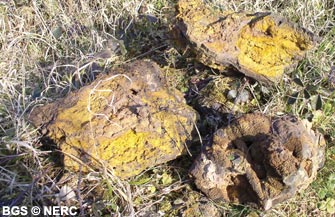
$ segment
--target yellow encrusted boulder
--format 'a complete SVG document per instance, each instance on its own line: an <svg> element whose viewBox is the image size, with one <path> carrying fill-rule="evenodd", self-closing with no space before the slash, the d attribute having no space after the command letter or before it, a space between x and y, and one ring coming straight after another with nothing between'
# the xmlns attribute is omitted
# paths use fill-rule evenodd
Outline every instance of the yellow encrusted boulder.
<svg viewBox="0 0 335 217"><path fill-rule="evenodd" d="M71 170L78 170L80 164L94 168L99 167L103 164L114 170L116 176L126 178L136 175L148 168L174 159L186 151L186 146L192 135L197 115L193 109L186 105L182 93L174 89L169 89L158 65L149 61L136 61L113 70L107 75L103 75L91 84L82 88L78 91L70 94L66 97L55 102L41 107L36 107L30 115L30 121L36 126L42 126L47 129L47 136L59 145L65 157L64 161L65 167Z"/></svg>
<svg viewBox="0 0 335 217"><path fill-rule="evenodd" d="M190 46L195 52L199 61L206 65L217 69L222 70L228 66L232 66L246 75L267 83L278 81L286 70L291 69L303 56L305 52L313 47L314 43L314 38L311 33L297 27L280 17L267 13L257 13L237 12L227 11L221 12L208 8L202 0L179 0L177 6L178 12L176 28L186 40L190 42Z"/></svg>
<svg viewBox="0 0 335 217"><path fill-rule="evenodd" d="M318 169L323 166L324 161L325 141L322 135L311 130L311 124L306 121L301 121L294 117L288 116L272 118L259 114L246 114L236 120L228 126L220 129L215 133L212 145L203 151L194 163L192 168L191 173L195 179L195 185L201 190L211 199L221 199L229 202L253 205L262 208L266 210L279 203L294 196L297 192L306 188L315 179Z"/></svg>

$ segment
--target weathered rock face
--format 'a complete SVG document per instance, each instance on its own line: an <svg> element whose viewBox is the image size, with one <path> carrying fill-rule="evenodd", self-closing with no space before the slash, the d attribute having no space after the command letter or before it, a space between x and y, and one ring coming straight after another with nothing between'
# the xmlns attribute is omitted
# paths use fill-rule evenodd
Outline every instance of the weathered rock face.
<svg viewBox="0 0 335 217"><path fill-rule="evenodd" d="M147 168L174 159L184 152L186 143L190 140L196 118L196 112L185 104L183 96L180 92L174 89L168 89L159 67L154 63L147 61L137 61L112 71L109 75L103 75L91 84L53 103L34 109L30 116L30 120L36 127L44 124L48 132L47 136L59 144L62 151L65 155L64 163L67 168L77 170L80 163L94 167L104 164L114 169L115 175L121 178L127 178L135 175Z"/></svg>
<svg viewBox="0 0 335 217"><path fill-rule="evenodd" d="M255 205L266 210L270 208L274 205L294 196L298 191L306 188L313 180L316 176L318 169L323 166L324 160L324 156L325 142L322 136L312 131L308 122L298 120L293 117L270 118L259 114L248 114L243 116L227 127L219 130L215 133L212 146L203 151L196 160L191 170L191 174L194 176L197 187L203 191L206 195L212 199L222 199L230 202Z"/></svg>
<svg viewBox="0 0 335 217"><path fill-rule="evenodd" d="M314 43L311 34L294 26L282 18L276 16L269 13L252 13L227 11L222 13L206 7L202 0L180 0L178 3L178 21L176 26L182 34L190 43L196 54L199 61L208 66L222 70L228 66L233 66L241 72L248 76L264 82L277 81L281 78L285 70L292 68L303 56L306 51L312 47Z"/></svg>

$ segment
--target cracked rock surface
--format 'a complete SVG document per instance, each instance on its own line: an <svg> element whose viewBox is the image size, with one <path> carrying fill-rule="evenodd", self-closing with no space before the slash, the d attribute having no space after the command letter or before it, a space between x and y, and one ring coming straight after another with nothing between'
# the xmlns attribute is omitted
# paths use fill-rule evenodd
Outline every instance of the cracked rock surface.
<svg viewBox="0 0 335 217"><path fill-rule="evenodd" d="M212 146L206 148L195 161L191 170L191 174L195 179L196 186L206 194L210 199L222 199L229 202L247 204L262 208L266 210L283 201L294 196L297 192L304 189L313 181L316 176L318 169L323 166L324 161L325 141L322 135L311 130L310 122L298 120L294 117L288 116L273 118L258 114L247 114L235 120L227 127L219 129L214 136Z"/></svg>
<svg viewBox="0 0 335 217"><path fill-rule="evenodd" d="M185 103L182 93L175 89L168 88L162 72L158 65L150 61L136 61L131 64L127 64L113 70L107 75L102 75L91 84L82 88L55 102L34 109L30 115L30 121L36 126L43 126L48 137L58 144L64 155L64 163L66 168L72 170L78 170L80 164L86 167L96 168L105 165L112 169L115 175L121 178L127 178L138 174L148 168L174 159L185 152L185 147L191 139L197 115L195 111Z"/></svg>
<svg viewBox="0 0 335 217"><path fill-rule="evenodd" d="M279 81L285 71L291 70L304 55L306 51L312 48L315 43L315 37L310 33L305 30L294 25L283 18L269 13L256 13L225 11L222 12L211 9L201 0L179 0L177 9L179 13L177 17L176 31L181 33L173 33L185 40L196 54L199 61L208 66L221 70L231 66L248 76L260 81L267 83L275 82Z"/></svg>

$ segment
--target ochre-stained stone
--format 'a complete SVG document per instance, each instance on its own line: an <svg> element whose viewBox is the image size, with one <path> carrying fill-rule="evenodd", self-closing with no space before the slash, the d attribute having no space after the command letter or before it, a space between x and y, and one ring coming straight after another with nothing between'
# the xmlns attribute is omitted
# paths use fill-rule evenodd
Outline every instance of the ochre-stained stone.
<svg viewBox="0 0 335 217"><path fill-rule="evenodd" d="M191 172L195 180L196 186L212 199L221 199L229 202L253 205L267 210L276 204L294 196L299 191L304 189L313 181L317 174L317 170L323 166L324 161L325 141L322 135L311 130L311 124L306 121L301 121L292 116L287 116L276 118L272 118L259 114L247 114L235 120L232 124L225 128L221 128L215 133L212 146L203 151L194 163Z"/></svg>
<svg viewBox="0 0 335 217"><path fill-rule="evenodd" d="M55 102L44 106L35 108L30 116L30 121L36 126L44 125L47 130L47 136L58 144L65 155L64 163L67 169L78 170L80 163L94 168L101 167L101 163L114 169L115 175L121 178L127 178L138 174L148 168L174 159L185 151L185 147L191 138L197 114L192 108L186 105L182 93L174 89L167 88L165 80L157 64L149 61L138 61L122 66L99 78L91 84L82 88L78 91L70 94L66 97Z"/></svg>
<svg viewBox="0 0 335 217"><path fill-rule="evenodd" d="M258 13L236 12L228 11L220 12L209 8L204 4L202 0L179 0L177 8L179 12L177 19L176 28L189 42L190 46L196 54L199 61L208 66L221 70L225 69L228 66L232 66L246 75L267 83L280 80L284 72L292 68L303 57L305 52L313 47L314 43L314 38L311 33L296 27L284 19L269 13Z"/></svg>

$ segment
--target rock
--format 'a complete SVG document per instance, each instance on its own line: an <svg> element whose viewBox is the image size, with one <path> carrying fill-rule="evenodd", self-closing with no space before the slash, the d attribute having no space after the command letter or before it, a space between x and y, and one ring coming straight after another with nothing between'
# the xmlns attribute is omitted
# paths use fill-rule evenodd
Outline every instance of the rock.
<svg viewBox="0 0 335 217"><path fill-rule="evenodd" d="M103 75L91 84L82 88L78 91L70 94L66 97L55 102L44 106L35 108L30 115L30 121L36 126L42 126L46 128L47 136L59 145L65 156L64 163L66 168L72 170L79 170L79 164L89 167L98 168L103 164L114 170L115 175L123 179L136 175L148 168L174 159L185 152L185 148L192 135L197 115L193 109L186 105L182 93L174 89L168 89L164 78L158 65L149 61L136 61L111 71L109 75Z"/></svg>
<svg viewBox="0 0 335 217"><path fill-rule="evenodd" d="M209 202L200 202L196 203L191 205L193 206L191 206L184 211L183 212L181 216L184 217L218 217L222 216L218 209L217 209L213 203Z"/></svg>
<svg viewBox="0 0 335 217"><path fill-rule="evenodd" d="M203 151L194 163L191 170L191 174L195 179L196 186L206 194L210 199L222 199L229 202L254 205L262 208L266 210L283 201L294 196L297 192L303 190L313 181L317 174L317 170L322 167L324 162L325 142L323 136L318 133L311 130L311 124L306 121L301 121L293 117L287 116L275 118L271 118L260 114L247 114L235 120L232 124L225 128L221 128L215 133L212 146Z"/></svg>
<svg viewBox="0 0 335 217"><path fill-rule="evenodd" d="M174 36L182 36L180 40L186 39L196 54L199 61L208 66L221 70L231 66L248 76L260 81L267 83L279 81L285 71L293 68L304 55L305 52L313 47L315 39L312 34L302 29L295 26L281 17L267 13L259 13L237 12L227 11L221 12L208 8L202 0L179 0L177 7L178 12L176 30L182 34L174 33Z"/></svg>

